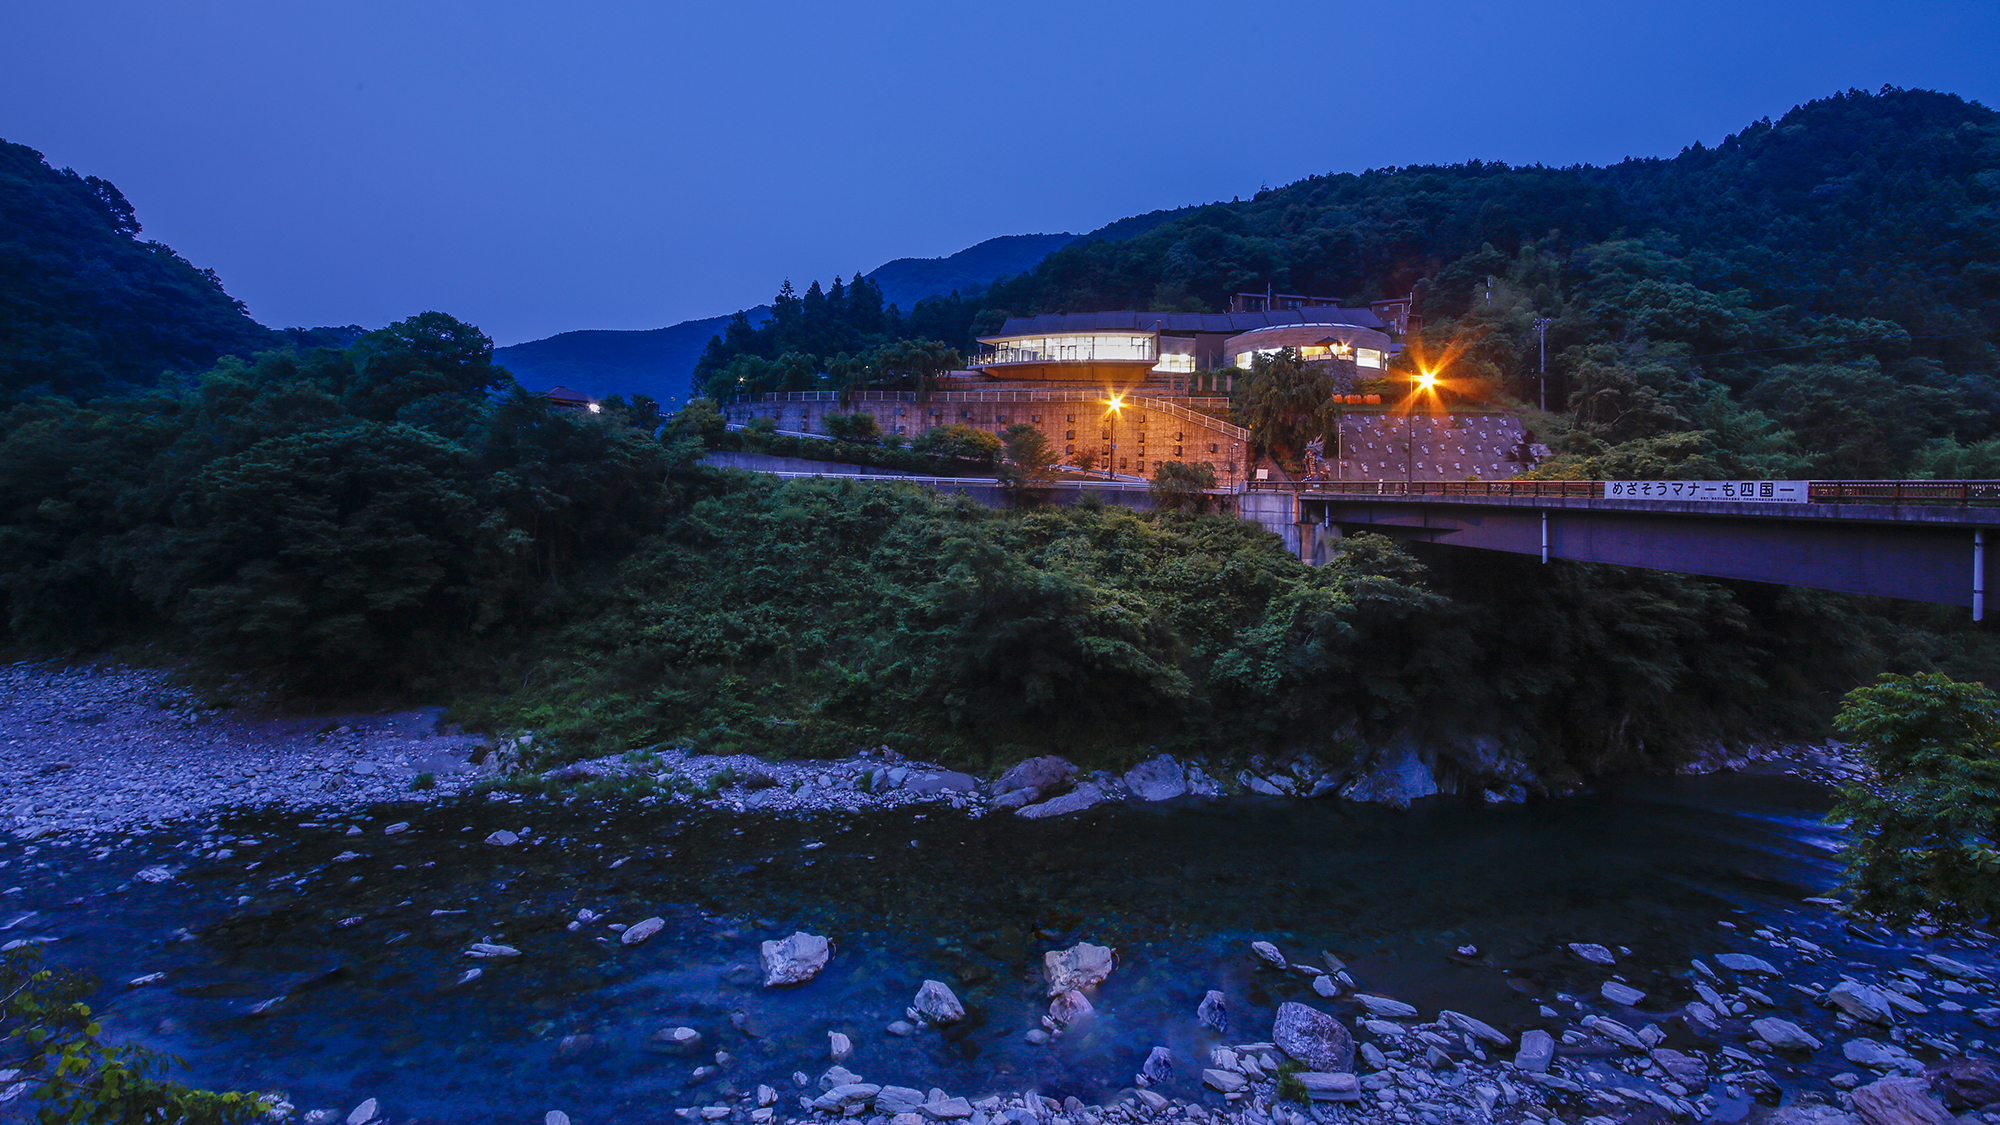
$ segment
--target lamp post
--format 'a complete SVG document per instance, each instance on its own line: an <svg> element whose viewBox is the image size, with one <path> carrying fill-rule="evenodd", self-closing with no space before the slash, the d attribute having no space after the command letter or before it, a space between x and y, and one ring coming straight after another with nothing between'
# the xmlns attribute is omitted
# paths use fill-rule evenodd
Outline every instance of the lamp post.
<svg viewBox="0 0 2000 1125"><path fill-rule="evenodd" d="M1411 389L1406 416L1406 486L1413 481L1413 464L1414 452L1413 429L1413 416L1418 406L1420 391L1427 392L1433 389L1436 379L1436 372L1419 368L1411 373Z"/></svg>

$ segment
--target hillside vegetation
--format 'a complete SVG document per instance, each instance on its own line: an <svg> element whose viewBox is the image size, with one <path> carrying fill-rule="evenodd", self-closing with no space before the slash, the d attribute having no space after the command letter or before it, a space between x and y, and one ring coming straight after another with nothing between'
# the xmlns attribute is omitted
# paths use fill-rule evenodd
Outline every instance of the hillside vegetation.
<svg viewBox="0 0 2000 1125"><path fill-rule="evenodd" d="M1238 291L1310 293L1354 303L1414 293L1426 326L1411 355L1443 365L1450 400L1530 404L1538 400L1536 317L1548 318L1549 403L1559 416L1536 419L1536 429L1564 454L1545 473L1634 477L2000 475L2000 349L2000 116L1979 104L1928 91L1886 90L1827 97L1670 159L1631 160L1608 168L1515 167L1477 162L1313 177L1242 201L1181 211L1130 237L1081 239L974 298L926 302L895 326L810 289L791 323L723 334L702 361L705 374L748 356L716 390L796 390L853 380L837 362L891 337L923 337L960 350L1013 315L1129 308L1217 312Z"/></svg>
<svg viewBox="0 0 2000 1125"><path fill-rule="evenodd" d="M559 411L515 383L478 329L432 311L382 329L264 333L200 272L144 242L117 192L34 159L13 176L48 206L9 209L0 306L67 350L11 351L0 423L0 602L10 643L36 653L143 646L293 691L424 693L493 728L534 727L556 757L669 741L777 753L832 753L883 742L975 766L1042 750L1110 761L1156 746L1230 756L1310 749L1333 756L1402 736L1457 742L1562 777L1672 761L1706 742L1821 734L1838 694L1883 669L1995 680L1995 647L1958 612L1587 566L1552 565L1355 538L1333 566L1306 568L1260 531L1221 517L1082 510L989 511L904 486L769 481L702 467L721 420L705 401L662 423L644 396L608 399L601 414ZM782 294L767 324L731 323L704 361L719 386L922 384L974 326L1010 312L1159 303L1211 308L1235 288L1336 289L1354 299L1415 289L1429 324L1419 348L1445 362L1452 396L1501 400L1526 393L1531 318L1546 315L1562 410L1530 421L1564 451L1544 472L1632 474L1974 472L1993 456L1994 211L2000 152L1994 114L1945 95L1891 92L1826 99L1711 149L1605 169L1413 168L1309 180L1235 204L1139 217L1120 238L1075 243L989 293L895 310L868 281ZM944 433L921 436L910 457L998 457ZM151 302L119 303L144 273Z"/></svg>

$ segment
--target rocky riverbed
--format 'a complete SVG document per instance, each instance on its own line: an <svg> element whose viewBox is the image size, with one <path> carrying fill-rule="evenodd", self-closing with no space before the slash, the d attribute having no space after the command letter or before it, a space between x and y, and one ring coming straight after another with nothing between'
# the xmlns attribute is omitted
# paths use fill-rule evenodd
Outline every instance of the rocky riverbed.
<svg viewBox="0 0 2000 1125"><path fill-rule="evenodd" d="M1304 761L1228 772L1159 756L1123 773L1084 774L1059 758L1024 761L990 783L878 749L842 762L776 763L652 748L474 792L525 748L443 729L434 710L304 717L209 711L160 672L14 666L0 704L0 774L12 843L0 843L0 945L32 940L118 984L104 1002L109 1027L190 1056L202 1081L285 1090L275 1117L320 1122L689 1120L774 1125L853 1119L860 1125L1117 1125L1149 1121L1266 1125L1563 1121L1999 1122L2000 1083L1985 1060L2000 1012L1992 937L1889 931L1849 921L1812 892L1828 884L1825 833L1756 804L1684 812L1623 798L1524 807L1489 787L1491 810L1362 813L1339 801L1199 802L1199 796L1421 796L1430 772L1408 754L1356 775ZM792 928L831 941L788 946L815 965L774 981L758 941L781 942ZM0 1074L0 1121L21 1110L26 1078ZM1822 751L1799 770L1838 780L1853 765ZM615 780L619 795L579 800L597 778ZM505 1084L505 1105L478 1096L481 1084ZM438 1078L414 1084L395 1070L406 1064Z"/></svg>

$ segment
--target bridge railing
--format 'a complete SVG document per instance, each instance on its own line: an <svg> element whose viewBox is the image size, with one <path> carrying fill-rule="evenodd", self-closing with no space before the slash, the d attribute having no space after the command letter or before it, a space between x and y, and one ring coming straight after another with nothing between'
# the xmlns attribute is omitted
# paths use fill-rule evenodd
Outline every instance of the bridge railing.
<svg viewBox="0 0 2000 1125"><path fill-rule="evenodd" d="M1504 498L1526 497L1595 499L1605 497L1604 480L1551 480L1513 479L1489 481L1252 481L1245 484L1248 491L1292 492L1325 496L1346 496ZM1808 502L1834 504L2000 506L2000 480L1850 480L1846 481L1811 481L1808 485Z"/></svg>

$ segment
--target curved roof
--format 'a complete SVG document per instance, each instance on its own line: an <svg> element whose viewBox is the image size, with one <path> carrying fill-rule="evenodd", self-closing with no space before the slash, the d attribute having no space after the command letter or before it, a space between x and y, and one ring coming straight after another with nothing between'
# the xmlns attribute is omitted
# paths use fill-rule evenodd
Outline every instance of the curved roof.
<svg viewBox="0 0 2000 1125"><path fill-rule="evenodd" d="M1009 317L999 333L981 339L1073 333L1131 331L1236 334L1260 328L1310 324L1342 325L1380 330L1387 326L1373 310L1327 307L1220 314L1121 311L1069 314L1054 313L1030 317Z"/></svg>

